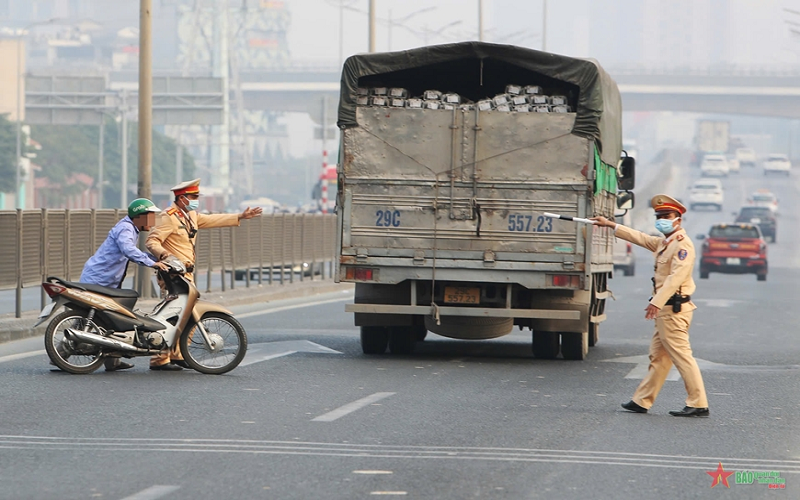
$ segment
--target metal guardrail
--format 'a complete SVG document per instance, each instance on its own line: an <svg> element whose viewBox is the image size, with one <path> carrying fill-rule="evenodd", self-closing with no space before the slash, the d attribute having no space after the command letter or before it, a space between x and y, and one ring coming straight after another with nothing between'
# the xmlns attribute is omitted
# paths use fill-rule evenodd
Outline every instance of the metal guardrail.
<svg viewBox="0 0 800 500"><path fill-rule="evenodd" d="M226 273L230 273L228 286L234 289L236 274L243 275L246 287L250 287L252 281L272 283L294 282L296 273L303 280L306 273L312 279L319 274L325 280L328 266L334 260L336 218L332 215L304 214L273 214L242 221L239 227L202 229L197 236L195 276L206 273L206 291L211 291L211 274L221 272L222 290L226 289ZM106 238L108 231L125 215L125 211L116 209L91 210L87 209L73 210L43 209L39 210L0 210L0 290L16 289L16 318L21 316L22 288L38 287L47 276L56 276L73 282L79 279L84 265ZM140 272L141 266L131 265L130 272ZM47 299L42 291L42 307ZM279 277L274 280L273 269Z"/></svg>

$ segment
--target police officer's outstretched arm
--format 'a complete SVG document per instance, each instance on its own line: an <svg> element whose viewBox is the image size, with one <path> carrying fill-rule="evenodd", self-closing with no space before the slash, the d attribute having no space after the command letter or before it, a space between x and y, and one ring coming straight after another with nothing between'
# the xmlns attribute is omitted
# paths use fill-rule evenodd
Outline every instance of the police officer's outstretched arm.
<svg viewBox="0 0 800 500"><path fill-rule="evenodd" d="M651 251L655 251L663 238L648 235L642 232L611 221L602 216L590 217L597 226L613 228L615 236L647 249Z"/></svg>

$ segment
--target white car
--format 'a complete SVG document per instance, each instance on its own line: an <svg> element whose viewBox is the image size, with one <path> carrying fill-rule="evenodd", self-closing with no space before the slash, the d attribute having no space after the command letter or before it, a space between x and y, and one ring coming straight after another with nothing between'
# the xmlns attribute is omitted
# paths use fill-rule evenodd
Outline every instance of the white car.
<svg viewBox="0 0 800 500"><path fill-rule="evenodd" d="M783 174L787 176L790 176L791 163L786 155L782 154L770 154L767 159L763 164L763 168L765 176L771 173Z"/></svg>
<svg viewBox="0 0 800 500"><path fill-rule="evenodd" d="M740 162L736 157L735 155L729 155L728 154L727 159L730 174L731 173L739 173L740 171Z"/></svg>
<svg viewBox="0 0 800 500"><path fill-rule="evenodd" d="M736 157L739 162L741 166L750 166L755 167L757 162L756 154L754 150L750 148L737 148L736 151Z"/></svg>
<svg viewBox="0 0 800 500"><path fill-rule="evenodd" d="M768 190L764 189L760 189L751 195L748 200L750 206L769 208L773 214L777 214L778 210L778 199L776 195Z"/></svg>
<svg viewBox="0 0 800 500"><path fill-rule="evenodd" d="M720 176L727 177L729 173L729 168L727 160L724 155L718 154L709 154L704 157L701 164L701 176Z"/></svg>
<svg viewBox="0 0 800 500"><path fill-rule="evenodd" d="M718 179L701 179L696 181L690 188L689 197L689 207L692 211L701 206L711 206L715 207L717 211L721 211L724 200L724 195L721 183Z"/></svg>

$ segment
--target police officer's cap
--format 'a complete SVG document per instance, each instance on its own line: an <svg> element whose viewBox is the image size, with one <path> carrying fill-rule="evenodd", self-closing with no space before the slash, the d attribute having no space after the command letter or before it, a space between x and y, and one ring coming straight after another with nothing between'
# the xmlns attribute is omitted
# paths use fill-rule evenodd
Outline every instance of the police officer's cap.
<svg viewBox="0 0 800 500"><path fill-rule="evenodd" d="M657 214L660 214L672 212L677 212L682 215L687 211L686 207L684 205L674 198L664 194L658 194L651 199L651 206Z"/></svg>
<svg viewBox="0 0 800 500"><path fill-rule="evenodd" d="M171 188L171 189L176 197L188 194L198 194L199 196L200 190L199 186L201 178L198 178L193 180L183 182Z"/></svg>

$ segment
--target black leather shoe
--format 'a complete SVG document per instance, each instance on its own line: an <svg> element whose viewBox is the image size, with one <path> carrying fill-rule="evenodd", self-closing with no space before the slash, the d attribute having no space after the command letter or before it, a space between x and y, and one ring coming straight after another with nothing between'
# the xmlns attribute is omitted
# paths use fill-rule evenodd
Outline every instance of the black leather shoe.
<svg viewBox="0 0 800 500"><path fill-rule="evenodd" d="M123 370L133 368L134 364L123 362L118 358L107 359L104 363L105 371L110 371L110 372Z"/></svg>
<svg viewBox="0 0 800 500"><path fill-rule="evenodd" d="M163 371L179 371L183 369L182 367L175 364L169 363L165 364L156 366L150 366L150 370Z"/></svg>
<svg viewBox="0 0 800 500"><path fill-rule="evenodd" d="M622 407L627 410L632 412L639 413L647 413L648 409L642 407L631 400L629 402L621 404Z"/></svg>
<svg viewBox="0 0 800 500"><path fill-rule="evenodd" d="M710 413L708 408L698 408L685 406L682 410L678 411L669 411L669 414L673 416L688 417L708 417Z"/></svg>
<svg viewBox="0 0 800 500"><path fill-rule="evenodd" d="M188 364L182 359L178 360L171 360L170 362L175 365L179 366L183 368L189 368Z"/></svg>

